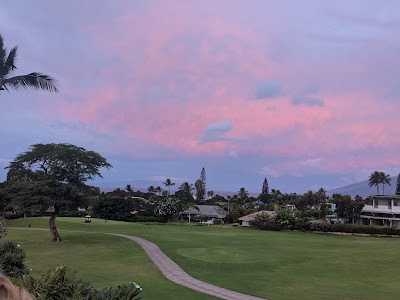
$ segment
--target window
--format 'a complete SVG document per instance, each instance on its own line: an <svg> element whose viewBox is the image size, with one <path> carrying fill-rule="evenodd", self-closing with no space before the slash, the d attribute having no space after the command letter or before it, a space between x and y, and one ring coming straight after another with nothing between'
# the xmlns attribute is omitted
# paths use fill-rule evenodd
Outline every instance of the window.
<svg viewBox="0 0 400 300"><path fill-rule="evenodd" d="M374 208L378 208L379 202L378 200L375 200L374 204Z"/></svg>
<svg viewBox="0 0 400 300"><path fill-rule="evenodd" d="M393 200L393 206L398 206L398 201L397 200Z"/></svg>
<svg viewBox="0 0 400 300"><path fill-rule="evenodd" d="M390 199L388 202L388 209L391 209L392 207L392 202Z"/></svg>

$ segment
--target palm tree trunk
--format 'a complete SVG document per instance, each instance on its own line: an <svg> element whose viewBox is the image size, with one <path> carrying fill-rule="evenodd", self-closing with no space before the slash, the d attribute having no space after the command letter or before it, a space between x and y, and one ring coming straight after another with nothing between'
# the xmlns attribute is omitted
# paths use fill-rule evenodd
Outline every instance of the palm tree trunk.
<svg viewBox="0 0 400 300"><path fill-rule="evenodd" d="M385 185L386 184L382 183L382 195L385 196Z"/></svg>
<svg viewBox="0 0 400 300"><path fill-rule="evenodd" d="M191 221L191 215L189 210L188 218L189 220L189 225Z"/></svg>
<svg viewBox="0 0 400 300"><path fill-rule="evenodd" d="M52 241L59 242L57 241L62 241L62 240L58 232L55 221L56 217L56 214L52 214L51 218L49 219L49 223L50 229L52 236Z"/></svg>

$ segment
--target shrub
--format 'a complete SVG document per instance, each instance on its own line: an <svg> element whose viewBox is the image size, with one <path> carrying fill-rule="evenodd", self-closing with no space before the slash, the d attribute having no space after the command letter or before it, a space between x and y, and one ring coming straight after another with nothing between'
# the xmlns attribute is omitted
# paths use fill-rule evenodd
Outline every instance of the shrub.
<svg viewBox="0 0 400 300"><path fill-rule="evenodd" d="M7 224L4 218L2 217L0 217L0 240L4 238L6 236L7 230Z"/></svg>
<svg viewBox="0 0 400 300"><path fill-rule="evenodd" d="M45 275L36 277L30 276L26 276L20 279L18 283L28 290L38 300L67 299L83 299L110 300L118 299L139 300L138 295L142 289L135 283L131 282L131 284L119 286L115 288L108 288L101 290L94 289L89 283L79 279L76 277L76 273L63 266L57 266L57 267L48 271Z"/></svg>
<svg viewBox="0 0 400 300"><path fill-rule="evenodd" d="M24 213L20 212L15 212L9 211L7 212L3 212L3 217L6 219L17 219L22 218L24 217Z"/></svg>
<svg viewBox="0 0 400 300"><path fill-rule="evenodd" d="M224 223L223 219L220 219L216 218L213 220L213 224L216 225L223 225Z"/></svg>
<svg viewBox="0 0 400 300"><path fill-rule="evenodd" d="M331 227L331 224L325 221L321 220L315 220L311 222L310 223L309 227L311 231L317 231L326 232L330 231Z"/></svg>
<svg viewBox="0 0 400 300"><path fill-rule="evenodd" d="M268 230L279 231L283 229L283 227L282 225L275 222L275 220L271 219L269 219L265 220L256 218L255 220L251 222L251 226L252 225L262 230Z"/></svg>
<svg viewBox="0 0 400 300"><path fill-rule="evenodd" d="M161 223L166 221L163 218L152 216L136 215L134 219L134 222L157 222Z"/></svg>
<svg viewBox="0 0 400 300"><path fill-rule="evenodd" d="M0 272L9 277L20 278L29 273L29 271L25 265L25 259L26 255L24 250L17 243L8 241L9 242L4 242L0 243Z"/></svg>
<svg viewBox="0 0 400 300"><path fill-rule="evenodd" d="M210 219L206 216L202 215L198 215L194 217L193 216L193 221L196 222L206 222Z"/></svg>
<svg viewBox="0 0 400 300"><path fill-rule="evenodd" d="M332 224L330 230L333 232L357 233L364 234L374 234L393 235L400 235L400 230L388 227L378 226L357 225L347 224Z"/></svg>

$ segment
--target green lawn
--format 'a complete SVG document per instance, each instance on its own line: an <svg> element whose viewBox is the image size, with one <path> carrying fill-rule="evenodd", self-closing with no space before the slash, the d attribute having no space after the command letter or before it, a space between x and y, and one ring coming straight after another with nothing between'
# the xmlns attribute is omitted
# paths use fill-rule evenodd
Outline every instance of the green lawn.
<svg viewBox="0 0 400 300"><path fill-rule="evenodd" d="M400 252L400 238L374 238L324 235L296 232L276 232L260 231L252 229L211 226L200 226L140 224L95 220L90 224L84 224L83 219L73 218L58 218L58 225L65 242L60 244L49 242L50 232L30 232L10 230L8 238L20 242L28 254L28 265L41 273L50 265L61 262L77 270L82 277L92 282L97 286L127 282L134 280L146 288L159 291L158 297L143 293L144 299L165 299L174 292L172 299L212 299L208 296L195 293L189 296L187 289L181 288L165 280L135 243L116 237L93 234L62 232L62 230L81 230L95 232L108 232L123 233L143 237L155 243L187 272L192 276L219 286L275 300L282 299L398 299L400 294L400 263L397 257ZM47 218L10 221L10 226L26 226L31 221L33 227L47 227Z"/></svg>

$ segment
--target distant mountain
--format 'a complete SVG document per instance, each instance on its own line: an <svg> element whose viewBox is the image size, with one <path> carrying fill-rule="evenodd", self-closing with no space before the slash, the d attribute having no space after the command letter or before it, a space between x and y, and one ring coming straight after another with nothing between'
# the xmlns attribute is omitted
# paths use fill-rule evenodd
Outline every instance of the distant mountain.
<svg viewBox="0 0 400 300"><path fill-rule="evenodd" d="M377 190L375 186L371 187L369 187L368 180L363 181L359 182L353 184L347 185L343 187L337 188L327 191L327 195L332 195L334 193L338 193L342 194L351 195L353 198L357 195L361 196L364 198L370 195L375 195L377 194ZM387 185L385 185L385 195L394 195L397 181L397 176L393 177L391 177L391 186ZM380 184L379 189L380 194L382 194L382 184L381 186Z"/></svg>

